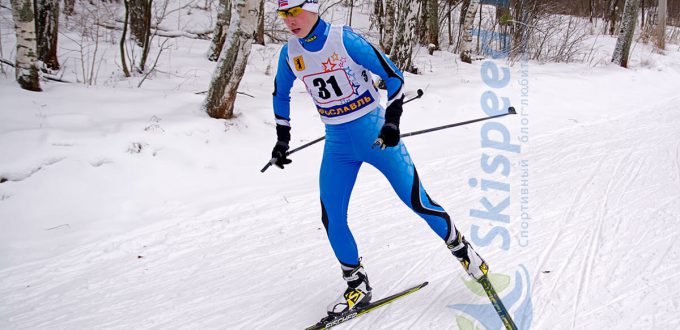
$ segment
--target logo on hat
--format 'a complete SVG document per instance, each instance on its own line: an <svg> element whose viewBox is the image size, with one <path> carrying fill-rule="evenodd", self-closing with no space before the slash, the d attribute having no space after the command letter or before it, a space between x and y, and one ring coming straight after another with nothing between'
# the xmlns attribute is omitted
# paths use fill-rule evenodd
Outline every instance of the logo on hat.
<svg viewBox="0 0 680 330"><path fill-rule="evenodd" d="M288 5L288 0L279 0L278 3L279 7L289 6Z"/></svg>

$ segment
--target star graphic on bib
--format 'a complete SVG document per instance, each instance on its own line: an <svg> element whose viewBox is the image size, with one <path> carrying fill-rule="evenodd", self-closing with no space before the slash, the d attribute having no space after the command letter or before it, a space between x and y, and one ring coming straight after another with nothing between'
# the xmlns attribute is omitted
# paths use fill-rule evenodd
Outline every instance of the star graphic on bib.
<svg viewBox="0 0 680 330"><path fill-rule="evenodd" d="M333 70L336 65L337 64L332 63L330 57L326 62L322 62L324 72L328 72Z"/></svg>
<svg viewBox="0 0 680 330"><path fill-rule="evenodd" d="M351 68L347 67L346 69L345 67L345 73L346 71L347 75L353 78L355 78L354 75L353 69L352 71Z"/></svg>
<svg viewBox="0 0 680 330"><path fill-rule="evenodd" d="M331 58L333 61L337 61L339 60L339 56L338 54L334 52L331 56Z"/></svg>
<svg viewBox="0 0 680 330"><path fill-rule="evenodd" d="M353 89L353 93L357 95L359 94L358 91L358 90L360 86L360 85L353 83L351 83L351 85Z"/></svg>

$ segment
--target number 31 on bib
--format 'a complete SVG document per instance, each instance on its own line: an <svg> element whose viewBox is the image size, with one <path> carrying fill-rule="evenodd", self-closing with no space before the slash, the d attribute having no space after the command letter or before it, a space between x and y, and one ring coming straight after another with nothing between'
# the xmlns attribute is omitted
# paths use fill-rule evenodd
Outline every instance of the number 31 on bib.
<svg viewBox="0 0 680 330"><path fill-rule="evenodd" d="M351 97L356 91L354 87L351 83L350 79L344 69L337 69L332 71L312 74L303 77L303 81L307 88L307 89L315 100L317 104L325 104L340 101Z"/></svg>

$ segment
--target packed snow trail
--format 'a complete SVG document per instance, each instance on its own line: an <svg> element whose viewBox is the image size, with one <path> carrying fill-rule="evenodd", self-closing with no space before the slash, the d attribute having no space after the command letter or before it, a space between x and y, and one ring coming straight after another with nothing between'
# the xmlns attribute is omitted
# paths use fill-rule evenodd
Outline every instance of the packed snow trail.
<svg viewBox="0 0 680 330"><path fill-rule="evenodd" d="M203 199L204 214L182 214L182 207L164 209L167 221L93 243L53 258L0 270L1 328L300 328L316 320L342 284L319 218L315 191L252 196L257 202L223 205L219 199ZM680 99L675 98L639 112L623 114L607 120L581 124L536 136L531 147L534 220L531 245L545 247L524 251L523 259L533 266L534 327L538 329L644 328L662 325L671 328L679 326L677 317L680 287L680 247L676 239L680 234L676 221L680 216ZM481 300L463 289L460 267L423 223L389 193L388 185L375 170L363 170L354 194L349 216L377 297L427 278L431 284L422 292L350 323L352 328L455 328L455 314L448 304ZM452 171L463 171L472 164L464 154L421 165L427 187L439 193L464 194L443 180ZM500 259L492 248L481 249L493 269L512 269L514 261ZM458 220L459 226L466 226L465 220Z"/></svg>
<svg viewBox="0 0 680 330"><path fill-rule="evenodd" d="M0 174L9 180L0 184L0 329L214 329L298 329L317 321L344 285L321 223L317 180L322 143L295 154L291 167L258 172L268 159L275 139L271 102L272 77L265 73L279 46L255 47L240 90L256 98L238 96L238 118L228 121L212 120L198 109L204 97L194 93L204 88L215 63L195 58L207 48L206 41L188 40L178 45L170 72L195 72L192 76L162 77L146 82L143 89L127 88L124 83L88 88L75 84L45 84L45 94L21 92L10 77L0 81ZM680 242L680 124L680 63L677 52L658 56L640 46L631 70L605 65L530 64L530 143L523 145L522 157L530 163L531 215L528 247L501 251L496 243L477 247L495 273L511 274L520 263L528 268L533 306L532 329L619 329L680 328ZM431 284L416 294L339 328L374 329L457 329L460 312L450 307L456 304L488 304L488 298L475 295L463 284L464 272L436 235L395 196L386 180L367 164L360 172L350 204L349 219L377 299L427 279ZM468 187L469 178L480 178L480 124L408 138L406 142L424 184L433 199L446 208L461 231L469 236L472 223L487 229L491 224L467 216L478 203L482 191ZM407 132L484 116L478 104L485 89L480 78L480 63L458 65L453 54L441 51L430 57L421 53L416 59L423 75L407 75L407 91L423 88L426 95L406 107L401 126ZM294 88L295 124L292 149L324 134L303 87ZM516 71L507 92L519 110L517 75ZM519 131L518 115L499 119L515 133ZM513 222L517 217L517 194L513 189ZM515 239L521 234L517 223L508 228ZM639 53L652 58L642 67ZM519 173L513 158L513 176Z"/></svg>

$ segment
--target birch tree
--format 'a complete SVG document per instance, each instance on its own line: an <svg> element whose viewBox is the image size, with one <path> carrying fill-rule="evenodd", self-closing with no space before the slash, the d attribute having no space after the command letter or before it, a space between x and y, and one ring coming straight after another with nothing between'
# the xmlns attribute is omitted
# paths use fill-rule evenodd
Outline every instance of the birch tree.
<svg viewBox="0 0 680 330"><path fill-rule="evenodd" d="M393 45L395 35L394 35L396 16L395 8L398 0L385 0L385 12L384 31L381 37L381 46L385 54L390 54L392 50L392 43ZM382 0L375 0L380 1Z"/></svg>
<svg viewBox="0 0 680 330"><path fill-rule="evenodd" d="M37 65L37 47L35 31L35 20L33 8L33 2L30 0L11 0L12 12L14 21L17 44L16 49L15 76L21 88L32 91L41 91Z"/></svg>
<svg viewBox="0 0 680 330"><path fill-rule="evenodd" d="M461 61L468 63L472 63L472 52L473 44L472 39L473 27L474 19L480 3L479 0L470 0L463 22L462 31L461 49L460 56Z"/></svg>
<svg viewBox="0 0 680 330"><path fill-rule="evenodd" d="M658 8L657 31L657 46L661 49L665 49L666 28L667 14L667 0L658 0Z"/></svg>
<svg viewBox="0 0 680 330"><path fill-rule="evenodd" d="M237 14L235 18L235 28L230 30L225 42L225 48L220 56L217 66L213 74L210 87L203 105L204 110L213 118L220 118L229 119L233 117L233 112L237 89L244 74L252 43L256 28L259 6L259 0L236 0L234 2Z"/></svg>
<svg viewBox="0 0 680 330"><path fill-rule="evenodd" d="M397 15L393 41L391 49L390 58L398 68L402 71L414 72L415 70L412 61L413 46L417 37L416 24L417 26L417 18L419 11L419 2L410 0L400 0L397 5L396 10Z"/></svg>
<svg viewBox="0 0 680 330"><path fill-rule="evenodd" d="M613 62L627 69L630 50L636 25L637 16L640 0L626 0L622 17L620 30L613 56L612 61Z"/></svg>
<svg viewBox="0 0 680 330"><path fill-rule="evenodd" d="M257 23L257 27L255 37L255 43L265 46L264 32L264 23L265 19L264 8L264 0L260 0L258 19ZM350 24L348 25L351 25L351 15L350 18Z"/></svg>
<svg viewBox="0 0 680 330"><path fill-rule="evenodd" d="M217 19L212 39L208 53L208 59L211 61L218 61L221 52L230 26L232 5L230 0L219 0Z"/></svg>
<svg viewBox="0 0 680 330"><path fill-rule="evenodd" d="M57 55L58 28L59 16L59 0L36 0L35 5L36 35L38 59L43 62L46 68L54 70L58 70L60 66Z"/></svg>

